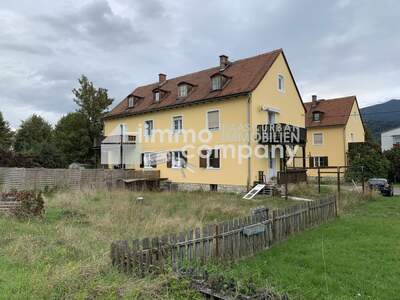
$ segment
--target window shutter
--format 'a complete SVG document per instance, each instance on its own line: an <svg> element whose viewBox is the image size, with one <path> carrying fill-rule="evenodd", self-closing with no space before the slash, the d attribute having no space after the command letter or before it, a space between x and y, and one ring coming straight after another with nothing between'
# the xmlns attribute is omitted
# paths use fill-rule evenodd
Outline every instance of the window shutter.
<svg viewBox="0 0 400 300"><path fill-rule="evenodd" d="M144 153L141 153L140 166L140 168L144 168Z"/></svg>
<svg viewBox="0 0 400 300"><path fill-rule="evenodd" d="M183 154L182 158L184 162L184 164L185 165L181 166L186 168L187 164L187 157L188 153L189 152L185 151L181 153L183 153Z"/></svg>
<svg viewBox="0 0 400 300"><path fill-rule="evenodd" d="M309 165L311 168L314 167L314 162L313 157L309 157Z"/></svg>
<svg viewBox="0 0 400 300"><path fill-rule="evenodd" d="M322 157L322 165L324 166L328 166L328 157Z"/></svg>
<svg viewBox="0 0 400 300"><path fill-rule="evenodd" d="M218 129L219 127L219 111L210 111L212 112L208 112L208 129Z"/></svg>
<svg viewBox="0 0 400 300"><path fill-rule="evenodd" d="M168 152L167 155L167 168L171 168L172 166L172 152Z"/></svg>
<svg viewBox="0 0 400 300"><path fill-rule="evenodd" d="M199 167L202 168L207 168L207 150L202 150L201 152L201 156L198 158L200 159L199 163Z"/></svg>

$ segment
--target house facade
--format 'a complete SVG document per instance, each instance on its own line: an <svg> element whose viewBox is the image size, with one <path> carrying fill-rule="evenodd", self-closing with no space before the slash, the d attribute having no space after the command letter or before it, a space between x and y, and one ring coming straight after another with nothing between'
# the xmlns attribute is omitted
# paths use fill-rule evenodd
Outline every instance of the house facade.
<svg viewBox="0 0 400 300"><path fill-rule="evenodd" d="M307 130L307 145L306 150L308 158L308 167L348 166L347 154L350 143L365 142L365 134L363 122L356 97L352 96L332 99L319 99L314 95L311 102L304 103L307 111L305 123ZM317 176L317 170L308 170L308 176Z"/></svg>
<svg viewBox="0 0 400 300"><path fill-rule="evenodd" d="M385 151L390 150L393 148L400 148L400 127L398 128L397 128L384 132L381 133L381 147L382 151Z"/></svg>
<svg viewBox="0 0 400 300"><path fill-rule="evenodd" d="M258 124L288 124L296 128L305 128L305 109L282 48L265 54L231 62L226 55L221 55L218 66L171 79L160 73L158 82L138 87L117 105L104 119L104 132L107 137L115 135L119 128L124 128L136 145L134 153L139 158L135 161L125 164L125 168L144 169L159 169L162 176L177 184L180 189L190 190L195 189L237 191L247 190L263 174L267 180L273 179L282 168L282 148L265 145L260 145L256 136ZM160 159L161 155L153 154L165 154L165 160Z"/></svg>

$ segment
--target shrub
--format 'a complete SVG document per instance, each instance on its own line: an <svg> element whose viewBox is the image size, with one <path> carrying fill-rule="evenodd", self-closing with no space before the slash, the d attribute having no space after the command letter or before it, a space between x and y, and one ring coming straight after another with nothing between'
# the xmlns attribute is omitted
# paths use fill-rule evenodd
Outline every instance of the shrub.
<svg viewBox="0 0 400 300"><path fill-rule="evenodd" d="M22 217L29 216L38 216L43 214L44 208L44 202L43 197L41 192L29 191L11 191L13 192L4 193L1 195L3 199L7 199L19 202L20 204L15 211L15 215Z"/></svg>

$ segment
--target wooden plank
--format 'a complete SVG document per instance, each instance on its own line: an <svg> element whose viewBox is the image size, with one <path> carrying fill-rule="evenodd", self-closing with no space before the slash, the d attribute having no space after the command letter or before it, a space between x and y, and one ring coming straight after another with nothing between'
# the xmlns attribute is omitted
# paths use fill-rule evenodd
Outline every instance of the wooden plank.
<svg viewBox="0 0 400 300"><path fill-rule="evenodd" d="M187 248L188 254L188 259L189 261L193 261L193 253L194 247L193 236L193 230L189 230L187 234L187 240L189 243Z"/></svg>
<svg viewBox="0 0 400 300"><path fill-rule="evenodd" d="M177 263L177 245L176 247L177 238L175 234L171 234L169 237L169 239L171 258L172 268L174 272L176 272L178 268Z"/></svg>

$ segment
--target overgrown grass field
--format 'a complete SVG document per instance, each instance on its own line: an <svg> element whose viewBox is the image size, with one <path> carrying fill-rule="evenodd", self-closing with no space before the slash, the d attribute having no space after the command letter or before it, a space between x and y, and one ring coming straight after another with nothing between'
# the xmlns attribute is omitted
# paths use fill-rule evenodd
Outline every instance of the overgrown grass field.
<svg viewBox="0 0 400 300"><path fill-rule="evenodd" d="M233 278L243 285L247 282L254 282L257 286L272 288L279 292L288 294L291 299L398 299L400 294L400 197L385 198L379 197L372 201L360 204L347 194L343 198L342 207L346 208L345 213L337 220L297 235L269 250L262 253L255 257L242 261L231 268L221 267L215 268L212 273L217 274L223 274L227 279Z"/></svg>
<svg viewBox="0 0 400 300"><path fill-rule="evenodd" d="M192 298L197 295L185 287L185 282L179 281L169 275L153 278L140 279L120 274L111 267L109 255L110 245L113 240L138 238L176 232L211 222L228 219L249 214L250 208L262 205L272 208L297 204L298 202L272 198L260 197L250 201L241 199L242 195L215 193L140 193L144 198L144 204L135 203L138 193L124 192L91 192L74 194L67 192L58 192L45 196L46 210L44 217L27 220L20 220L0 215L0 299L111 299L120 298L163 299Z"/></svg>

